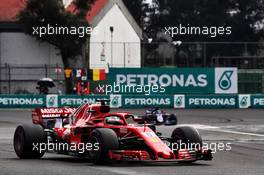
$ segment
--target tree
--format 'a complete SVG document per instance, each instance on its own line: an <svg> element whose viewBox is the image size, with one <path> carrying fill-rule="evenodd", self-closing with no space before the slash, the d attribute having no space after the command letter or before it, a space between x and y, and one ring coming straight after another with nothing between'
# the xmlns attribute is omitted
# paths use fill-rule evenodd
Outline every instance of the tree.
<svg viewBox="0 0 264 175"><path fill-rule="evenodd" d="M151 21L153 18L155 14L156 8L155 4L150 4L146 2L143 0L132 0L134 1L128 0L123 0L124 3L133 17L137 23L141 28L145 34L150 34L150 30L151 31L149 27L150 27Z"/></svg>
<svg viewBox="0 0 264 175"><path fill-rule="evenodd" d="M160 14L156 18L153 28L156 26L163 27L170 25L171 26L179 26L179 24L186 26L197 26L201 27L206 26L221 26L225 27L230 26L233 32L229 35L219 35L215 37L200 35L178 35L176 39L185 42L232 42L257 42L264 36L263 31L263 25L257 25L263 23L264 13L264 5L263 0L183 0L185 1L177 0L169 1L159 0L155 0L159 7ZM240 56L244 54L245 49L243 44L240 45L210 44L206 51L207 63L210 63L213 56ZM248 50L253 56L259 48L255 47L248 47ZM183 45L181 49L186 51L193 47L192 45Z"/></svg>
<svg viewBox="0 0 264 175"><path fill-rule="evenodd" d="M232 26L232 35L225 37L221 36L214 38L201 35L188 36L188 35L181 36L183 41L249 41L258 41L260 35L264 35L262 31L258 30L254 27L256 23L261 22L264 16L264 8L263 0L187 0L183 1L179 0L168 1L160 0L155 0L159 7L160 12L158 16L157 20L155 24L157 26L164 27L169 25L174 26L178 26L179 24L193 26Z"/></svg>
<svg viewBox="0 0 264 175"><path fill-rule="evenodd" d="M150 23L147 29L144 30L145 34L154 39L152 40L160 43L160 34L165 27L172 26L178 26L181 24L182 26L207 27L215 26L232 27L232 34L228 35L219 35L215 37L211 37L210 35L178 35L171 39L175 40L179 40L184 43L178 48L176 58L181 56L188 57L188 55L193 55L197 51L196 56L202 54L198 52L199 48L204 46L200 44L184 44L188 42L257 42L263 38L264 38L263 26L264 12L264 0L183 0L152 0L152 15L150 15ZM239 56L244 54L245 49L243 44L237 45L216 44L214 45L210 44L204 53L207 58L207 63L211 62L211 58L214 56L226 56L224 55L233 56ZM258 48L248 46L248 50L251 55L256 54ZM131 12L136 6L133 7L131 3L128 6ZM141 14L145 15L146 12L137 7L137 11L141 10ZM140 14L138 11L134 16ZM164 44L164 39L162 39L162 43ZM151 48L156 49L156 46ZM166 41L170 43L170 40Z"/></svg>
<svg viewBox="0 0 264 175"><path fill-rule="evenodd" d="M26 33L36 38L41 41L49 43L53 45L60 50L61 57L65 68L70 67L69 59L74 59L74 57L82 54L82 49L85 44L87 44L87 39L90 36L88 32L84 32L82 31L91 25L85 20L86 13L90 9L92 4L96 0L78 0L74 1L74 6L75 8L73 13L66 10L61 0L28 0L25 9L20 12L18 16L19 20L24 26ZM66 28L71 30L71 33L69 35L67 32L58 34L46 34L42 35L36 33L35 29L39 29L38 33L40 32L41 28L46 27L46 31L48 26L55 28L56 27L61 27ZM69 93L72 89L72 84L70 79L66 79L66 92ZM82 34L78 33L78 30L81 31ZM45 29L43 28L43 33Z"/></svg>

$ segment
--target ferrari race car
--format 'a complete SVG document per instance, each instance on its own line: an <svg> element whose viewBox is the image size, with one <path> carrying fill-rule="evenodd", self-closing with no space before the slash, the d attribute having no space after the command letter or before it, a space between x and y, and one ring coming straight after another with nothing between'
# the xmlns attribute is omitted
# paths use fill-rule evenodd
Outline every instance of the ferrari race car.
<svg viewBox="0 0 264 175"><path fill-rule="evenodd" d="M171 114L159 109L160 108L154 107L156 108L151 108L147 109L145 113L145 117L146 121L155 125L176 125L178 120L177 121L177 116L175 114Z"/></svg>
<svg viewBox="0 0 264 175"><path fill-rule="evenodd" d="M84 104L76 109L70 108L53 108L37 109L33 110L32 115L33 124L29 125L19 125L15 130L13 142L15 151L18 157L22 159L30 158L33 159L41 158L45 152L51 152L69 155L86 157L92 162L96 164L101 164L108 163L112 161L167 161L186 162L190 163L199 160L212 160L212 155L211 151L202 148L202 140L196 129L188 126L177 126L173 131L170 137L164 137L159 133L157 133L151 129L150 125L144 122L144 117L139 117L126 112L110 112L110 108L107 104L108 100L99 100L94 104Z"/></svg>

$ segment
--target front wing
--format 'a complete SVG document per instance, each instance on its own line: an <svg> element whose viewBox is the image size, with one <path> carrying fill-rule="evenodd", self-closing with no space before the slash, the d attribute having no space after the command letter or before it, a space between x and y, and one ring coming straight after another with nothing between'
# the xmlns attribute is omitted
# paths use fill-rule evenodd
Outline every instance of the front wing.
<svg viewBox="0 0 264 175"><path fill-rule="evenodd" d="M121 150L109 151L109 156L110 160L115 161L143 161L166 162L191 162L199 160L203 160L208 161L213 159L211 150L192 150L182 149L173 154L170 158L165 159L158 155L151 156L147 151L141 150Z"/></svg>

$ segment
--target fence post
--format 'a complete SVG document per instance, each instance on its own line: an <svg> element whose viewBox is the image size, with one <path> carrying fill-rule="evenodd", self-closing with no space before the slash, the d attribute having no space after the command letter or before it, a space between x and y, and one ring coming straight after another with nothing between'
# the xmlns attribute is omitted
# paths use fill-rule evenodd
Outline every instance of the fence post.
<svg viewBox="0 0 264 175"><path fill-rule="evenodd" d="M124 51L124 69L126 66L126 43L124 41L123 45Z"/></svg>
<svg viewBox="0 0 264 175"><path fill-rule="evenodd" d="M247 42L245 42L244 45L245 53L244 53L247 57L249 55L248 52Z"/></svg>
<svg viewBox="0 0 264 175"><path fill-rule="evenodd" d="M47 64L45 64L45 77L49 77L48 76Z"/></svg>
<svg viewBox="0 0 264 175"><path fill-rule="evenodd" d="M1 58L1 54L0 56L0 95L2 92L2 71Z"/></svg>
<svg viewBox="0 0 264 175"><path fill-rule="evenodd" d="M262 73L262 80L261 84L262 88L261 87L261 92L264 93L264 71L263 69L261 75Z"/></svg>
<svg viewBox="0 0 264 175"><path fill-rule="evenodd" d="M58 83L57 84L56 86L57 88L57 92L60 90L58 89L59 87L58 88L59 82L59 72L61 71L59 66L57 62L56 64L56 70L55 68L56 72L56 80L53 81ZM64 73L64 70L63 71Z"/></svg>
<svg viewBox="0 0 264 175"><path fill-rule="evenodd" d="M2 49L2 45L1 40L2 42L1 37L1 32L0 35L0 95L2 92L2 55L1 51Z"/></svg>
<svg viewBox="0 0 264 175"><path fill-rule="evenodd" d="M7 65L8 73L8 88L9 90L8 91L10 95L11 93L11 74L10 65L9 64L5 64Z"/></svg>
<svg viewBox="0 0 264 175"><path fill-rule="evenodd" d="M208 43L204 42L203 45L203 67L206 67L206 58L207 54L206 53L207 49L206 46L207 48L206 44Z"/></svg>

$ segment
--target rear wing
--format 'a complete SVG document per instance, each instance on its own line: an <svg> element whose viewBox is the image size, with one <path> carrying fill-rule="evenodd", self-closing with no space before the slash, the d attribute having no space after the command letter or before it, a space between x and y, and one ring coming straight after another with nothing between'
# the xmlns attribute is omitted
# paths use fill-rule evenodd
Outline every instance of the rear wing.
<svg viewBox="0 0 264 175"><path fill-rule="evenodd" d="M64 108L37 108L33 110L32 111L32 122L35 124L39 124L43 126L44 128L48 128L49 121L54 121L58 119L60 119L63 124L64 120L64 119L68 119L69 115L73 113L76 109L77 108L72 108L66 107Z"/></svg>

